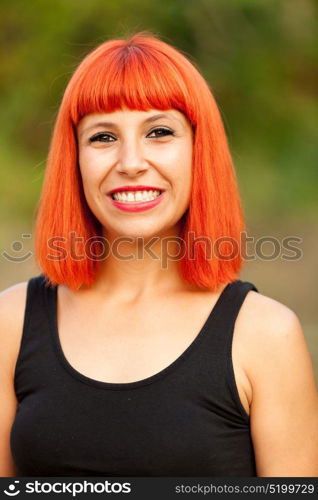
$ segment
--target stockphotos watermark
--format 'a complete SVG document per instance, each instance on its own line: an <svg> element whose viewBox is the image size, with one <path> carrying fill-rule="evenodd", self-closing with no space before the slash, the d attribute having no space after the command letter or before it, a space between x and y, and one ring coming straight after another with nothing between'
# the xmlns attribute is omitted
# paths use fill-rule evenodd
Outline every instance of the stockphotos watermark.
<svg viewBox="0 0 318 500"><path fill-rule="evenodd" d="M239 241L229 236L223 236L213 240L207 236L195 236L195 232L189 231L185 239L179 236L168 236L163 238L156 236L146 240L142 237L131 237L121 236L110 242L105 236L95 236L85 239L72 230L67 238L63 236L53 236L47 240L47 260L58 261L69 259L76 261L81 261L87 259L98 261L106 260L110 255L119 260L141 260L149 257L161 261L161 266L166 269L169 261L179 261L185 256L187 247L189 249L187 259L196 261L199 247L201 258L203 248L206 260L216 259L229 261L239 257L246 261L253 261L257 259L264 261L273 261L279 259L290 261L299 261L303 256L303 251L297 246L304 241L301 237L293 235L286 236L281 239L270 235L264 235L260 237L248 236L246 231L241 232ZM33 256L33 251L24 249L23 240L32 238L32 234L21 234L21 238L11 242L11 251L3 250L1 256L11 262L24 262ZM134 253L127 254L121 252L125 244L134 244ZM171 250L178 248L177 252ZM158 254L154 253L156 248Z"/></svg>
<svg viewBox="0 0 318 500"><path fill-rule="evenodd" d="M86 480L82 482L43 482L36 480L31 482L27 482L25 485L24 493L42 494L40 493L48 494L52 493L59 494L65 494L69 493L75 498L77 494L98 493L96 494L106 493L115 494L126 493L130 494L132 490L130 482L111 482L107 480L103 482L90 482ZM15 480L2 492L9 497L16 496L22 492L19 486L20 480Z"/></svg>

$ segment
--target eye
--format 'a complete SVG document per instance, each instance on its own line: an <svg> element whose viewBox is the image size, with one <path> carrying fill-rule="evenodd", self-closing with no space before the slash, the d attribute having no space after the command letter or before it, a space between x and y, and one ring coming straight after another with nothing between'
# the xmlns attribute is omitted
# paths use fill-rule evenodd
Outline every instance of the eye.
<svg viewBox="0 0 318 500"><path fill-rule="evenodd" d="M117 139L111 135L107 133L99 133L90 138L89 141L90 143L95 142L107 142L105 143L112 142L113 142Z"/></svg>
<svg viewBox="0 0 318 500"><path fill-rule="evenodd" d="M158 138L163 137L169 135L174 135L174 134L172 130L160 127L154 129L149 133L147 137L154 138ZM153 135L154 134L156 135Z"/></svg>

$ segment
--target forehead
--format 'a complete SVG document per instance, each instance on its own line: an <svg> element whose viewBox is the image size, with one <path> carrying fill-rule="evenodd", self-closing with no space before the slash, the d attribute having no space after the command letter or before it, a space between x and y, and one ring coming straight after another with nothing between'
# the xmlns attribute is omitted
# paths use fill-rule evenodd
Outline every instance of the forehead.
<svg viewBox="0 0 318 500"><path fill-rule="evenodd" d="M106 113L93 113L85 115L80 121L77 126L79 131L95 126L116 125L129 125L134 124L139 125L146 123L150 124L158 120L167 120L183 126L187 124L188 120L183 113L175 109L160 110L158 109L151 109L146 111L132 110L123 107L122 109Z"/></svg>

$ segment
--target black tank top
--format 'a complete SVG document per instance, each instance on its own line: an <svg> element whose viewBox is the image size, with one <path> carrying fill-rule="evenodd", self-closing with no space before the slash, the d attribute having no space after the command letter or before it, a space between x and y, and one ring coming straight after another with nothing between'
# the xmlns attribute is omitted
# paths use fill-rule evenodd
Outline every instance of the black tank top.
<svg viewBox="0 0 318 500"><path fill-rule="evenodd" d="M62 351L57 328L57 287L47 286L43 274L29 279L22 338L15 369L14 380L18 406L11 432L11 449L19 476L221 476L256 477L254 452L250 432L250 420L240 400L235 380L231 353L234 324L242 303L250 290L258 291L252 283L235 280L225 287L197 336L182 354L170 365L154 375L138 381L126 383L110 383L94 380L80 373L69 364Z"/></svg>

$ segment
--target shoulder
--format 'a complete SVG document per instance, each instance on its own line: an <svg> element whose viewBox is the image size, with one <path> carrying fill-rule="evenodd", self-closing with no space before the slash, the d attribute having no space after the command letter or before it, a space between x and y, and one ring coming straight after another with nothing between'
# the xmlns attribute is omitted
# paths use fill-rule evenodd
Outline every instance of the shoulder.
<svg viewBox="0 0 318 500"><path fill-rule="evenodd" d="M13 285L0 292L0 314L2 315L9 316L9 313L14 311L18 312L19 308L24 307L26 300L27 288L28 282L24 281Z"/></svg>
<svg viewBox="0 0 318 500"><path fill-rule="evenodd" d="M272 341L279 341L281 338L282 331L298 329L296 328L300 326L299 318L293 310L284 304L272 298L255 291L251 289L248 293L241 307L239 320L243 323L246 330L246 327L252 336L256 328L258 333L261 337L259 340L262 340L262 333L265 335L264 341L272 339Z"/></svg>
<svg viewBox="0 0 318 500"><path fill-rule="evenodd" d="M14 364L17 356L22 334L26 302L27 288L28 281L15 284L0 292L0 322L1 326L0 331L0 336L1 350L5 355L6 359L11 360Z"/></svg>
<svg viewBox="0 0 318 500"><path fill-rule="evenodd" d="M248 375L253 386L263 383L263 379L269 383L274 380L280 370L289 369L291 361L295 361L311 372L311 360L301 323L296 313L281 302L252 290L247 295L243 303L237 319L237 327L244 352L244 368ZM294 375L290 374L291 381Z"/></svg>
<svg viewBox="0 0 318 500"><path fill-rule="evenodd" d="M238 318L238 322L243 329L246 335L246 340L249 340L249 344L266 349L271 348L287 341L288 339L301 337L303 333L298 315L290 308L277 300L252 290L248 293L242 305Z"/></svg>

